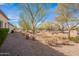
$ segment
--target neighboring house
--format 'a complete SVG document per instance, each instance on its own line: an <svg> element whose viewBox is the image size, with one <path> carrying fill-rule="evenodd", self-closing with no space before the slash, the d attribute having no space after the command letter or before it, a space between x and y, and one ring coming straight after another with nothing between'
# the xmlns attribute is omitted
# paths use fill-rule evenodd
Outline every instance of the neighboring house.
<svg viewBox="0 0 79 59"><path fill-rule="evenodd" d="M0 28L8 28L8 20L9 20L7 16L0 10Z"/></svg>
<svg viewBox="0 0 79 59"><path fill-rule="evenodd" d="M14 25L13 25L10 23L8 23L8 27L10 31L14 29L15 28Z"/></svg>
<svg viewBox="0 0 79 59"><path fill-rule="evenodd" d="M4 13L4 12L0 10L0 28L9 28L10 30L14 28L14 26L8 22L9 19L8 18Z"/></svg>

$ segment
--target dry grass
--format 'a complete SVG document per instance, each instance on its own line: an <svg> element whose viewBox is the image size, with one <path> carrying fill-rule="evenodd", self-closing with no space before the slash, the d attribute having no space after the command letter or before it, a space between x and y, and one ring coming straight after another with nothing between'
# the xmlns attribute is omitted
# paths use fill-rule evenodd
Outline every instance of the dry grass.
<svg viewBox="0 0 79 59"><path fill-rule="evenodd" d="M50 45L52 45L59 44L57 45L61 44L65 44L63 45L68 44L69 44L69 40L67 39L67 35L62 33L53 34L49 32L42 32L38 34L37 33L37 37L40 37L42 40L43 41ZM39 40L40 40L40 39L39 38Z"/></svg>

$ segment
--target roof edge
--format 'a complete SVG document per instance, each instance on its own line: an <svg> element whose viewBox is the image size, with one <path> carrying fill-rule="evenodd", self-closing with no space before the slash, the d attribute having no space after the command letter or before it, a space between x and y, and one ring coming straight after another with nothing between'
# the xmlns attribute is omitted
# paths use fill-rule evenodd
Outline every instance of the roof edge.
<svg viewBox="0 0 79 59"><path fill-rule="evenodd" d="M8 21L9 19L6 15L1 9L0 12Z"/></svg>

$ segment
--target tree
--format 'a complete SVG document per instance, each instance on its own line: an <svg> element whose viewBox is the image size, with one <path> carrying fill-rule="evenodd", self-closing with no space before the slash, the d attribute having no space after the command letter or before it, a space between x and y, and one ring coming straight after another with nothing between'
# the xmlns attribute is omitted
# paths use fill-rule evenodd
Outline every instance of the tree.
<svg viewBox="0 0 79 59"><path fill-rule="evenodd" d="M47 12L49 8L47 7L49 7L48 4L33 4L29 3L31 4L20 4L21 8L21 13L20 18L22 15L23 20L22 21L23 23L22 22L23 26L22 27L25 28L23 27L27 28L29 26L32 31L32 33L31 37L34 41L35 39L35 34L38 26L39 28L40 24L41 24L46 20L47 16L47 13L49 12ZM29 24L27 25L24 26L24 24ZM27 36L27 35L26 34L26 36Z"/></svg>
<svg viewBox="0 0 79 59"><path fill-rule="evenodd" d="M63 28L67 28L67 29L69 33L68 34L68 35L69 40L71 35L70 34L71 30L77 26L78 24L79 26L79 21L78 17L75 17L76 13L79 13L79 10L78 12L79 8L76 7L79 5L73 4L59 4L59 6L57 8L58 11L60 15L59 15L57 19L59 20L57 20L60 24L61 22L62 28L65 24L65 27Z"/></svg>
<svg viewBox="0 0 79 59"><path fill-rule="evenodd" d="M48 22L43 22L45 23L41 24L40 28L44 30L50 30L48 31L52 30L52 23Z"/></svg>
<svg viewBox="0 0 79 59"><path fill-rule="evenodd" d="M31 27L33 34L35 34L36 29L40 24L44 22L47 16L47 14L48 8L43 5L45 4L20 4L21 6L21 11L22 9L21 16L22 14L25 21L23 22L27 21L25 22L29 23L30 28Z"/></svg>
<svg viewBox="0 0 79 59"><path fill-rule="evenodd" d="M23 18L23 14L21 17L20 15L20 19L19 24L21 28L26 30L27 32L30 28L30 27L29 23Z"/></svg>
<svg viewBox="0 0 79 59"><path fill-rule="evenodd" d="M65 23L64 25L65 21L65 17L63 16L59 16L57 17L56 18L56 26L60 27L59 28L59 31L60 29L62 33L64 33L65 27ZM64 20L63 21L63 19L64 19Z"/></svg>

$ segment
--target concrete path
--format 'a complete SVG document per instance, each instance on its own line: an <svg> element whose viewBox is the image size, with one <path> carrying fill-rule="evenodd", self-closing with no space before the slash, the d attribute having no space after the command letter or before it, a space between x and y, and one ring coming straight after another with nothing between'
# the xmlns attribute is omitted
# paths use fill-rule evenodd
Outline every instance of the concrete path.
<svg viewBox="0 0 79 59"><path fill-rule="evenodd" d="M9 34L3 45L0 49L0 55L2 55L7 56L5 55L12 56L63 56L64 54L54 49L49 47L49 46L43 44L38 41L28 40L27 41L21 33L15 33L13 34Z"/></svg>

